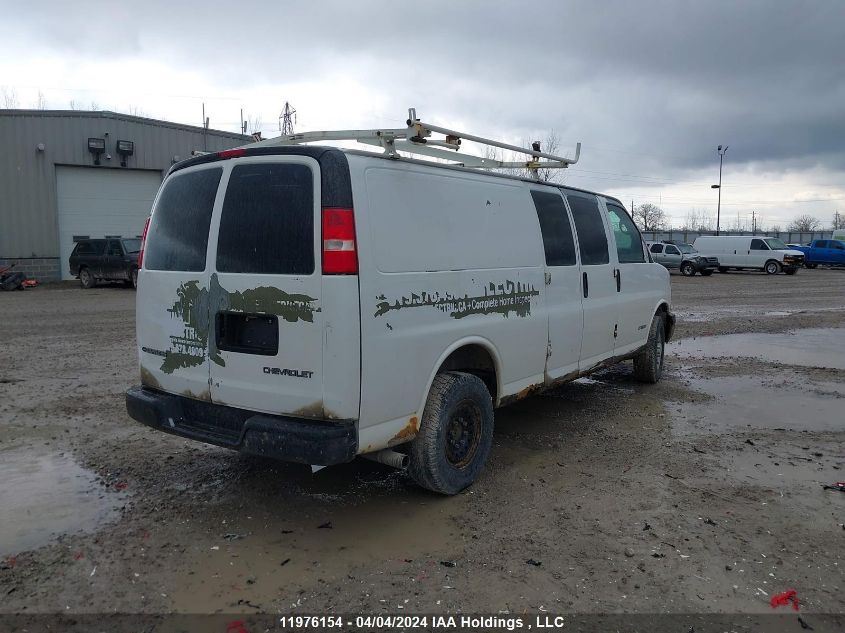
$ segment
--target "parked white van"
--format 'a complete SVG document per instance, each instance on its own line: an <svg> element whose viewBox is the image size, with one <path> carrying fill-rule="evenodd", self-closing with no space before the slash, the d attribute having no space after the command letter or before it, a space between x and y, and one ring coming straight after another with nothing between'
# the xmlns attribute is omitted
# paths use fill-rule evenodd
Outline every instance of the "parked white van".
<svg viewBox="0 0 845 633"><path fill-rule="evenodd" d="M699 236L694 243L694 248L706 257L713 256L718 258L720 264L719 271L724 273L730 270L755 269L764 271L769 274L776 274L782 271L789 275L795 274L804 261L804 253L790 249L781 239L763 236L719 236Z"/></svg>
<svg viewBox="0 0 845 633"><path fill-rule="evenodd" d="M633 359L636 378L655 383L662 374L664 345L674 330L668 270L650 261L637 228L618 199L578 189L401 157L327 147L270 145L266 143L194 158L174 165L161 186L145 233L137 295L137 339L142 385L127 391L127 410L133 418L156 429L253 454L314 465L343 464L361 453L403 468L423 487L445 494L455 494L475 481L491 449L495 408L625 359Z"/></svg>

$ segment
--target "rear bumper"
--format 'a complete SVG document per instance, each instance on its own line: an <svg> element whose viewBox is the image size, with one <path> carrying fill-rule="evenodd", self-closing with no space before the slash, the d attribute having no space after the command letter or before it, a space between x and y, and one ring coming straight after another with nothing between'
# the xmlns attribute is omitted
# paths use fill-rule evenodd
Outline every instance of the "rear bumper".
<svg viewBox="0 0 845 633"><path fill-rule="evenodd" d="M126 392L126 405L129 415L137 421L158 430L250 454L273 458L284 461L324 466L352 461L357 452L358 436L355 421L334 421L330 422L264 414L161 392L137 385Z"/></svg>

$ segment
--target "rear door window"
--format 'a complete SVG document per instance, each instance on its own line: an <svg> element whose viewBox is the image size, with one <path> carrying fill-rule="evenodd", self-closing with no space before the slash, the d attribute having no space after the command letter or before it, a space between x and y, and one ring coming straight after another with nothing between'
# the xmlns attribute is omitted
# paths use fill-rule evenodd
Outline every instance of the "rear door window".
<svg viewBox="0 0 845 633"><path fill-rule="evenodd" d="M122 255L121 247L117 240L110 240L108 243L108 249L106 254L112 256L118 256Z"/></svg>
<svg viewBox="0 0 845 633"><path fill-rule="evenodd" d="M571 225L566 207L560 194L550 192L530 191L538 215L544 247L547 266L571 266L576 264L575 248Z"/></svg>
<svg viewBox="0 0 845 633"><path fill-rule="evenodd" d="M178 174L168 180L159 196L147 238L143 266L152 270L199 272L205 270L206 256L212 210L222 172L221 166Z"/></svg>
<svg viewBox="0 0 845 633"><path fill-rule="evenodd" d="M645 263L645 257L641 235L624 208L608 202L607 207L614 234L619 263ZM679 254L677 248L671 247L675 249L675 254Z"/></svg>
<svg viewBox="0 0 845 633"><path fill-rule="evenodd" d="M596 197L584 194L567 193L567 200L571 209L577 233L582 265L600 265L609 263L609 256L607 238L603 221Z"/></svg>
<svg viewBox="0 0 845 633"><path fill-rule="evenodd" d="M224 200L219 232L216 264L218 272L305 275L313 273L315 268L314 243L314 195L312 170L306 165L286 163L257 163L235 166L232 171Z"/></svg>
<svg viewBox="0 0 845 633"><path fill-rule="evenodd" d="M819 248L828 248L828 242L825 240L820 240L816 242L816 247Z"/></svg>
<svg viewBox="0 0 845 633"><path fill-rule="evenodd" d="M95 255L95 250L93 244L90 242L81 242L77 244L74 254L79 256L88 255Z"/></svg>

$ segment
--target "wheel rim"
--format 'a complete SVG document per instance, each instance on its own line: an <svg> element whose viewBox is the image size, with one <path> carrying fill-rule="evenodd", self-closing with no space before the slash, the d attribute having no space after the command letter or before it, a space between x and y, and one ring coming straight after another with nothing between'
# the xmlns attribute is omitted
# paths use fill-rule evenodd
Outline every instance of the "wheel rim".
<svg viewBox="0 0 845 633"><path fill-rule="evenodd" d="M481 436L482 414L480 408L472 400L464 400L457 406L449 420L446 429L446 444L445 449L447 461L456 468L464 468L471 462L477 451Z"/></svg>
<svg viewBox="0 0 845 633"><path fill-rule="evenodd" d="M137 281L138 275L137 271L132 271L131 278L131 282L133 287L137 288Z"/></svg>
<svg viewBox="0 0 845 633"><path fill-rule="evenodd" d="M771 274L774 274L777 270L777 265L773 263L769 263L767 267L767 272Z"/></svg>
<svg viewBox="0 0 845 633"><path fill-rule="evenodd" d="M82 283L86 285L89 283L90 279L90 274L87 269L84 269L80 274L80 279Z"/></svg>
<svg viewBox="0 0 845 633"><path fill-rule="evenodd" d="M691 265L685 265L682 270L683 274L687 276L691 276L694 272Z"/></svg>

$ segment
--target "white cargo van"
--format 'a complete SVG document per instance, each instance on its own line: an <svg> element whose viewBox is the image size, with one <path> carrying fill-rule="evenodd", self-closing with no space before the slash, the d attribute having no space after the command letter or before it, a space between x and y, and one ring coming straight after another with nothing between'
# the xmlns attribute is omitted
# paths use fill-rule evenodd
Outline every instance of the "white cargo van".
<svg viewBox="0 0 845 633"><path fill-rule="evenodd" d="M795 274L804 261L804 253L790 249L781 239L763 236L727 236L699 236L694 243L694 248L706 257L717 257L720 263L719 271L724 273L731 269L739 270L746 269L754 269L764 271L769 274L776 274L782 271L789 275Z"/></svg>
<svg viewBox="0 0 845 633"><path fill-rule="evenodd" d="M138 283L137 332L141 385L126 392L130 416L156 429L253 454L314 465L345 463L361 453L403 468L422 486L449 495L464 489L478 476L491 448L494 408L624 359L634 359L635 376L648 383L660 379L664 348L673 331L668 271L650 260L638 231L618 199L590 192L455 166L330 147L270 145L266 143L190 159L172 167L157 196L146 233Z"/></svg>

